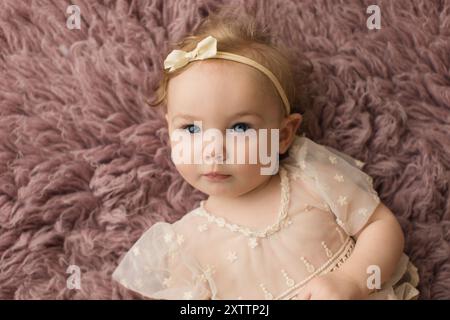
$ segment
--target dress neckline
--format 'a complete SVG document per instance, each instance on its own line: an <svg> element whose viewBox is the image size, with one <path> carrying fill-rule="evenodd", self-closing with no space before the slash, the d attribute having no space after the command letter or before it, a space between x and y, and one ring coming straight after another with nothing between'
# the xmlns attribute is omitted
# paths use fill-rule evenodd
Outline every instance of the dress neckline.
<svg viewBox="0 0 450 320"><path fill-rule="evenodd" d="M215 222L220 227L225 227L234 232L238 232L252 238L259 237L266 237L276 232L280 229L287 217L288 213L290 198L290 190L288 174L286 169L280 165L279 170L281 190L281 197L278 215L276 222L268 226L262 230L256 230L247 226L230 222L226 219L222 217L219 217L209 212L204 206L205 200L202 200L198 209L197 214L205 217L211 222Z"/></svg>

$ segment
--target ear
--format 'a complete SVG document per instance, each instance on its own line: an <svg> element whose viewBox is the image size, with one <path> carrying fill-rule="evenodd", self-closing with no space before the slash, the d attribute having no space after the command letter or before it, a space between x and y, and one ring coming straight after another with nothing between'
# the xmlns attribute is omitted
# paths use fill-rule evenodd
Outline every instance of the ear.
<svg viewBox="0 0 450 320"><path fill-rule="evenodd" d="M283 119L280 128L279 154L282 154L286 152L295 138L295 135L302 121L302 115L298 113L292 113Z"/></svg>
<svg viewBox="0 0 450 320"><path fill-rule="evenodd" d="M168 113L166 111L165 115L166 123L167 123L167 127L170 133L171 129L171 125L170 125Z"/></svg>

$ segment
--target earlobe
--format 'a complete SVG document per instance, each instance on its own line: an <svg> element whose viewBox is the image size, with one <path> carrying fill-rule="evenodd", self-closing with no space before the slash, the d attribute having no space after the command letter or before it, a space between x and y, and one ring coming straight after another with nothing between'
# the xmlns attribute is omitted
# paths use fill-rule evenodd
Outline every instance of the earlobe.
<svg viewBox="0 0 450 320"><path fill-rule="evenodd" d="M280 134L280 153L282 153L286 152L293 140L302 120L302 115L298 113L294 113L283 119L283 123Z"/></svg>

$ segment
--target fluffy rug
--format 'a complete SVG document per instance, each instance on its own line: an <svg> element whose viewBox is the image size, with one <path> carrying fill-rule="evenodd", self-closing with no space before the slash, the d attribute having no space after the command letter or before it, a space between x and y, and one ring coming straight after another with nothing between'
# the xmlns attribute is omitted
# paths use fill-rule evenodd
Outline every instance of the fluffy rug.
<svg viewBox="0 0 450 320"><path fill-rule="evenodd" d="M160 111L147 107L145 100L153 95L169 41L177 40L199 23L202 18L230 1L211 0L67 1L38 0L32 1L1 0L0 5L0 299L128 299L137 297L111 282L111 274L122 256L145 230L157 221L175 221L205 197L182 180L170 160L167 130ZM421 299L450 299L450 293L450 140L450 0L355 1L294 0L240 0L231 2L237 10L253 14L269 25L279 41L308 56L313 62L316 81L324 87L322 103L315 103L312 111L316 116L310 125L311 138L339 149L367 163L364 170L374 177L375 186L383 201L397 216L406 235L406 252L419 268ZM368 30L366 7L375 3L381 8L381 30ZM81 30L66 28L67 8L72 3L81 8ZM81 275L81 289L67 287L69 265L78 265Z"/></svg>

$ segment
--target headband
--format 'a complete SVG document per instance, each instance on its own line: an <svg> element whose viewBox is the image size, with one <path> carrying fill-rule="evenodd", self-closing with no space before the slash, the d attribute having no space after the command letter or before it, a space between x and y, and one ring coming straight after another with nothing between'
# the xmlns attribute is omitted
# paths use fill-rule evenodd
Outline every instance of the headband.
<svg viewBox="0 0 450 320"><path fill-rule="evenodd" d="M196 48L188 52L181 50L173 50L167 57L164 62L164 69L169 69L168 73L183 67L190 62L199 60L210 59L224 59L242 63L253 67L259 70L267 76L271 80L282 100L285 108L286 114L289 115L290 111L290 105L284 90L276 77L270 70L252 59L239 55L227 52L217 51L217 41L213 36L208 36L197 44Z"/></svg>

